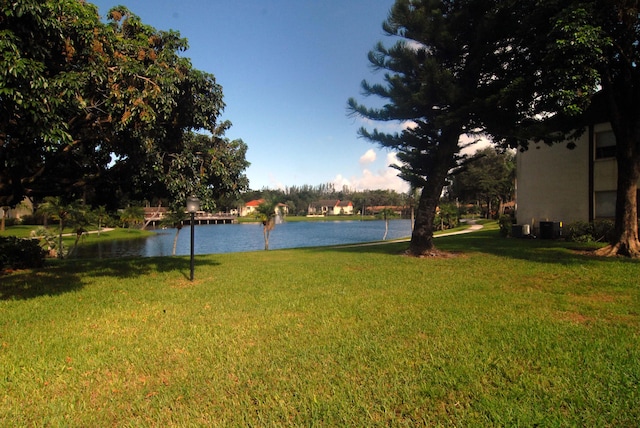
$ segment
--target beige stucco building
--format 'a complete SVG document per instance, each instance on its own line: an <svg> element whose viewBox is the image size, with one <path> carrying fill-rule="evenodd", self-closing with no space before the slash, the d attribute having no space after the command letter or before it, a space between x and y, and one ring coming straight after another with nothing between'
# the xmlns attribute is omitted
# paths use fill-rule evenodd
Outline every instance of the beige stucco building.
<svg viewBox="0 0 640 428"><path fill-rule="evenodd" d="M350 201L345 201L337 200L331 199L333 200L321 200L309 205L308 210L308 215L353 215L353 203Z"/></svg>
<svg viewBox="0 0 640 428"><path fill-rule="evenodd" d="M0 207L0 216L4 216L4 218L11 219L20 219L25 216L32 215L34 210L32 201L28 198L24 198L22 202L13 208L5 207Z"/></svg>
<svg viewBox="0 0 640 428"><path fill-rule="evenodd" d="M516 210L516 219L518 224L531 226L533 234L541 221L570 223L577 221L590 221L601 218L613 218L615 214L617 167L615 159L615 139L609 123L603 123L590 126L575 143L575 148L569 149L563 143L550 146L543 144L531 144L528 150L517 154Z"/></svg>

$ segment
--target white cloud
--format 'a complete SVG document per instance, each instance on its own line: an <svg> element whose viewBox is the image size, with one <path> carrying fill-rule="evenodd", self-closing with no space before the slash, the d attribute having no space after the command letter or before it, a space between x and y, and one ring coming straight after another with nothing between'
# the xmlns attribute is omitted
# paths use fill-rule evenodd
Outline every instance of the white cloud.
<svg viewBox="0 0 640 428"><path fill-rule="evenodd" d="M363 117L359 117L355 120L364 127L370 130L375 129L381 132L386 133L392 133L390 134L401 132L406 129L414 128L417 124L413 121L410 120L401 122L397 121L376 121Z"/></svg>
<svg viewBox="0 0 640 428"><path fill-rule="evenodd" d="M411 40L407 40L405 43L407 47L415 51L426 48L427 47L423 44L417 41Z"/></svg>
<svg viewBox="0 0 640 428"><path fill-rule="evenodd" d="M382 189L385 190L394 190L400 193L406 193L409 188L408 184L397 176L398 171L388 167L386 171L378 171L374 173L367 169L363 170L360 176L347 179L340 174L334 179L333 183L338 190L345 186L350 189L357 191Z"/></svg>
<svg viewBox="0 0 640 428"><path fill-rule="evenodd" d="M376 159L377 157L376 153L373 149L369 149L365 154L361 156L359 161L361 165L373 163Z"/></svg>
<svg viewBox="0 0 640 428"><path fill-rule="evenodd" d="M385 189L394 190L400 193L405 193L409 191L409 184L405 181L398 177L398 170L388 165L400 165L395 152L391 152L387 153L383 163L382 159L378 160L377 152L373 149L370 149L360 157L359 162L361 170L359 174L348 177L338 173L332 181L336 189L341 189L345 186L355 191ZM462 153L471 154L493 144L486 138L481 136L463 135L460 139L460 145L463 145L474 142L474 143L462 150ZM415 123L407 122L403 126L408 127L415 126ZM377 169L373 166L374 162L381 166Z"/></svg>
<svg viewBox="0 0 640 428"><path fill-rule="evenodd" d="M387 161L387 165L399 165L401 164L397 157L397 153L393 152L389 152L387 155L386 159Z"/></svg>
<svg viewBox="0 0 640 428"><path fill-rule="evenodd" d="M404 121L401 125L401 127L403 130L408 129L413 129L417 127L419 125L414 121L410 120L408 121Z"/></svg>
<svg viewBox="0 0 640 428"><path fill-rule="evenodd" d="M491 141L485 137L480 135L467 135L469 134L460 136L459 145L468 145L467 147L463 148L460 153L469 155L473 154L477 151L485 148L492 145ZM474 143L469 146L469 143Z"/></svg>
<svg viewBox="0 0 640 428"><path fill-rule="evenodd" d="M345 177L340 173L334 178L333 183L336 189L341 189L345 186L350 189L358 191L367 190L376 190L380 189L387 190L394 190L400 193L406 193L409 189L409 185L397 176L398 172L395 168L388 167L391 164L399 164L395 153L387 153L385 165L377 170L373 171L368 168L363 168L358 176L353 176L349 178ZM373 158L377 157L373 150L368 150L366 155L373 151ZM361 161L365 156L361 157Z"/></svg>

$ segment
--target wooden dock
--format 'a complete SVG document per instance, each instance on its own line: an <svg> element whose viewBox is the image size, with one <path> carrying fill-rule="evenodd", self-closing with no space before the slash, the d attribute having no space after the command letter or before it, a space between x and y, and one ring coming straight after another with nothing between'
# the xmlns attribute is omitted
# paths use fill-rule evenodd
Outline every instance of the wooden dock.
<svg viewBox="0 0 640 428"><path fill-rule="evenodd" d="M237 223L237 216L232 215L228 214L212 214L203 212L201 213L196 213L194 217L194 225L213 224L228 224ZM190 225L190 217L182 221L183 225Z"/></svg>
<svg viewBox="0 0 640 428"><path fill-rule="evenodd" d="M194 225L225 224L230 224L237 223L237 216L234 215L221 213L215 214L204 212L197 212L194 217ZM160 227L166 213L163 213L156 212L145 216L145 227L154 229ZM185 213L185 217L182 222L183 226L188 226L191 222L189 213Z"/></svg>

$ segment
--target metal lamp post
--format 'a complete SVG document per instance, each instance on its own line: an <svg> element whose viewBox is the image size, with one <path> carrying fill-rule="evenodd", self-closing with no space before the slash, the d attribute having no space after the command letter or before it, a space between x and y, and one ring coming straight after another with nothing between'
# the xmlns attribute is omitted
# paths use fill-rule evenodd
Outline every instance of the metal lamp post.
<svg viewBox="0 0 640 428"><path fill-rule="evenodd" d="M190 227L191 231L190 250L190 280L193 281L194 279L194 218L195 214L200 208L200 203L199 199L195 196L188 196L186 203L187 211L190 215Z"/></svg>

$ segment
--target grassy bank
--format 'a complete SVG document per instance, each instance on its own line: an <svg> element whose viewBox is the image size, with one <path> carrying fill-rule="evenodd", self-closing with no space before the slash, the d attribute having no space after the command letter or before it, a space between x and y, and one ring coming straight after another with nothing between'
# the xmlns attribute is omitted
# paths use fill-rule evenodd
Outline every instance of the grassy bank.
<svg viewBox="0 0 640 428"><path fill-rule="evenodd" d="M406 244L340 249L307 249L197 256L195 282L189 282L189 257L57 262L46 270L18 272L0 279L0 426L238 426L414 426L418 425L497 426L638 426L640 394L640 263L621 259L596 259L549 241L499 239L494 227L476 233L437 239L439 248L457 253L455 258L415 259L400 255Z"/></svg>
<svg viewBox="0 0 640 428"><path fill-rule="evenodd" d="M96 244L102 242L113 240L118 240L137 239L147 237L155 232L146 230L122 228L118 228L101 230L99 234L97 228L93 228L83 235L78 244L79 246ZM31 237L32 232L42 226L26 225L15 226L7 227L5 231L0 231L0 236L15 236L21 238L27 238ZM72 229L68 228L63 230L63 246L68 249L74 246L76 239L75 233ZM55 226L49 226L48 229L56 238L59 229Z"/></svg>

